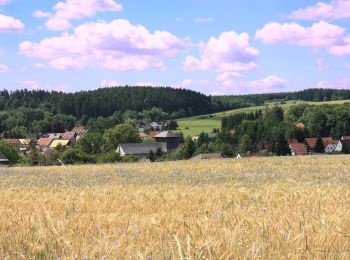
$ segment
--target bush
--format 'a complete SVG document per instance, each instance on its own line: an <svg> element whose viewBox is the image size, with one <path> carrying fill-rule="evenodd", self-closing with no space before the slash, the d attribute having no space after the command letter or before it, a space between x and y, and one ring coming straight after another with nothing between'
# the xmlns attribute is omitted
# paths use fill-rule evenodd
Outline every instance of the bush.
<svg viewBox="0 0 350 260"><path fill-rule="evenodd" d="M89 163L94 164L96 163L96 159L94 156L90 155L87 154L81 151L74 148L72 148L67 150L63 153L62 158L63 163L68 164L82 164Z"/></svg>
<svg viewBox="0 0 350 260"><path fill-rule="evenodd" d="M139 159L135 156L126 156L122 158L122 162L129 163L137 162L138 160Z"/></svg>
<svg viewBox="0 0 350 260"><path fill-rule="evenodd" d="M11 165L13 165L19 162L20 158L20 156L17 150L11 145L7 143L0 141L0 151L9 161Z"/></svg>
<svg viewBox="0 0 350 260"><path fill-rule="evenodd" d="M97 161L97 163L103 164L106 163L114 163L120 161L121 161L121 159L120 155L114 152L109 152L111 153L106 153L100 154L96 157Z"/></svg>

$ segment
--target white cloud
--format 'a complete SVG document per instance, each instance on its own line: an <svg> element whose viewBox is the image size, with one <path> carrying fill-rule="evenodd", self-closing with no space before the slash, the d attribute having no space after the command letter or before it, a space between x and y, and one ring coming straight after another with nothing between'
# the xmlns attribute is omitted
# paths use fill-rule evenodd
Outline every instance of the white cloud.
<svg viewBox="0 0 350 260"><path fill-rule="evenodd" d="M45 12L38 10L34 12L33 15L34 17L39 18L47 18L52 16L53 15L49 12Z"/></svg>
<svg viewBox="0 0 350 260"><path fill-rule="evenodd" d="M12 17L1 14L0 15L0 33L12 33L21 32L23 31L25 26L24 25L21 21Z"/></svg>
<svg viewBox="0 0 350 260"><path fill-rule="evenodd" d="M314 47L333 46L343 42L344 38L345 28L322 21L314 24L310 27L304 27L296 23L286 23L282 24L276 23L271 23L267 24L261 29L256 32L256 39L260 40L265 43L268 44L285 43L299 45L301 46Z"/></svg>
<svg viewBox="0 0 350 260"><path fill-rule="evenodd" d="M35 14L39 17L50 17L46 23L46 29L54 31L61 31L66 30L72 27L71 20L75 20L88 17L94 17L97 12L119 12L123 10L122 5L113 0L67 0L64 2L58 2L54 7L54 14L46 13L48 12L36 11Z"/></svg>
<svg viewBox="0 0 350 260"><path fill-rule="evenodd" d="M149 69L164 69L164 60L175 56L189 45L189 39L180 39L166 31L156 31L153 33L149 32L146 28L140 25L132 25L126 20L115 20L110 23L90 23L84 24L74 29L73 33L64 33L58 37L47 38L37 43L28 41L22 42L19 46L19 53L30 58L36 58L47 60L50 67L61 70L66 69L81 69L87 67L98 67L116 71L141 71Z"/></svg>
<svg viewBox="0 0 350 260"><path fill-rule="evenodd" d="M256 48L249 46L249 35L246 33L238 34L233 31L229 32L224 32L217 38L211 37L208 42L201 42L199 47L200 59L193 56L187 56L183 63L183 70L188 71L193 71L198 70L207 71L211 70L221 72L234 72L254 69L257 68L256 60L259 56L259 52Z"/></svg>
<svg viewBox="0 0 350 260"><path fill-rule="evenodd" d="M350 89L350 78L343 78L341 79L325 81L322 81L317 84L317 88L323 88L340 89Z"/></svg>
<svg viewBox="0 0 350 260"><path fill-rule="evenodd" d="M47 84L42 85L37 82L38 81L30 80L24 80L19 83L25 88L31 90L42 90L53 91L68 92L69 90L69 86L65 84L53 87Z"/></svg>
<svg viewBox="0 0 350 260"><path fill-rule="evenodd" d="M346 19L350 18L350 0L333 0L329 4L322 2L318 2L316 5L296 10L291 15L290 13L289 18L294 19L308 20L312 20L333 19L331 20L340 19Z"/></svg>

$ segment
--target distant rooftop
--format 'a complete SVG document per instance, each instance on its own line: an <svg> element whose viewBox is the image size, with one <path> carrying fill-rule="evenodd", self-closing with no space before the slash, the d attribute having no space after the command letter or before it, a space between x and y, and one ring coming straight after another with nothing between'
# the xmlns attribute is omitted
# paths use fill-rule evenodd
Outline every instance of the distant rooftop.
<svg viewBox="0 0 350 260"><path fill-rule="evenodd" d="M164 131L160 133L155 136L155 138L180 138L178 137L180 136L176 135L170 131Z"/></svg>

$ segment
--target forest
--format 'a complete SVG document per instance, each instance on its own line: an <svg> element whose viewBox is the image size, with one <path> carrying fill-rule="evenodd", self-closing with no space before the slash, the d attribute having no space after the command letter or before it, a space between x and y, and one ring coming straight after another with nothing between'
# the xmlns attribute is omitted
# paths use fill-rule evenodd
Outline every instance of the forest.
<svg viewBox="0 0 350 260"><path fill-rule="evenodd" d="M211 97L212 102L218 110L225 110L234 109L253 106L263 105L267 102L282 101L294 100L318 102L327 101L345 100L350 99L350 90L324 89L318 89L308 89L300 91L294 92L277 93L257 94L246 95L226 96L215 96Z"/></svg>

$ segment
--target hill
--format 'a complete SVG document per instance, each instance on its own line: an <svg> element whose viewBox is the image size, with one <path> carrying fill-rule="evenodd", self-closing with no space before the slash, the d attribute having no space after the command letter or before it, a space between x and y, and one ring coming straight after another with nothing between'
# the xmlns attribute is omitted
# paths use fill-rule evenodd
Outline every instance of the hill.
<svg viewBox="0 0 350 260"><path fill-rule="evenodd" d="M179 126L178 131L179 133L180 131L186 136L192 136L197 135L204 131L205 132L210 132L214 129L221 129L221 122L222 118L231 114L244 112L248 112L260 110L264 110L267 107L271 107L277 104L283 108L283 109L288 110L289 107L305 103L312 105L319 105L330 104L328 105L337 104L342 104L350 101L350 100L327 101L325 102L317 102L297 101L292 100L284 103L286 104L281 104L278 102L266 102L265 105L254 106L245 108L235 109L227 111L198 116L186 118L184 118L177 120Z"/></svg>
<svg viewBox="0 0 350 260"><path fill-rule="evenodd" d="M41 108L49 110L55 114L62 114L74 116L79 119L84 116L91 118L112 116L116 111L123 112L130 110L140 112L157 107L170 114L178 112L181 114L194 115L206 114L212 112L217 111L211 102L210 98L200 93L185 89L177 89L166 87L132 87L126 86L124 87L102 88L97 90L76 92L77 93L50 92L39 90L32 91L28 90L19 90L12 92L5 91L0 91L0 110L7 110L16 109L21 107L32 108Z"/></svg>

